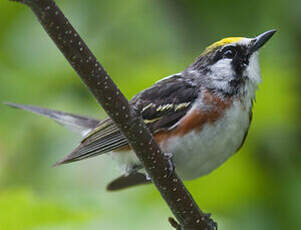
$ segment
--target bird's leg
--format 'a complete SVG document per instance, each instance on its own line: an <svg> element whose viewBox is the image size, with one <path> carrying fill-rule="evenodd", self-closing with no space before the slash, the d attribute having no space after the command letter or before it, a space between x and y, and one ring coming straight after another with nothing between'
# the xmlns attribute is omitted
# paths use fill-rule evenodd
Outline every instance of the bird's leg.
<svg viewBox="0 0 301 230"><path fill-rule="evenodd" d="M170 159L174 156L173 155L172 153L164 152L164 157L168 159Z"/></svg>
<svg viewBox="0 0 301 230"><path fill-rule="evenodd" d="M172 153L168 153L164 152L164 158L167 160L168 164L168 169L167 167L165 171L167 171L169 172L167 176L165 177L168 177L173 173L175 169L175 165L172 159L173 155ZM126 166L125 172L124 176L128 176L144 168L143 167L142 165L133 164L135 165L130 164ZM144 171L145 176L148 181L152 179L151 178L147 173L148 172Z"/></svg>
<svg viewBox="0 0 301 230"><path fill-rule="evenodd" d="M172 153L164 152L164 158L167 159L169 165L168 169L169 173L169 176L173 173L175 169L175 165L172 159L173 155Z"/></svg>
<svg viewBox="0 0 301 230"><path fill-rule="evenodd" d="M145 176L147 181L150 181L151 179L151 177L147 174L149 173L145 172Z"/></svg>

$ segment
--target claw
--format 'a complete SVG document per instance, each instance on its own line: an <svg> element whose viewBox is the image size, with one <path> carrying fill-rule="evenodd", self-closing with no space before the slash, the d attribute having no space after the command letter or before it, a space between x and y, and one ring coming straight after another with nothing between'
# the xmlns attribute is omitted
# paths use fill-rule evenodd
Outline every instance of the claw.
<svg viewBox="0 0 301 230"><path fill-rule="evenodd" d="M147 172L145 172L145 176L147 181L150 181L151 179Z"/></svg>
<svg viewBox="0 0 301 230"><path fill-rule="evenodd" d="M127 165L125 169L125 173L124 176L128 176L132 174L133 173L135 173L144 167L140 166L142 165L133 165L129 164L131 165Z"/></svg>
<svg viewBox="0 0 301 230"><path fill-rule="evenodd" d="M174 156L173 155L172 153L164 152L164 157L168 159L170 159Z"/></svg>

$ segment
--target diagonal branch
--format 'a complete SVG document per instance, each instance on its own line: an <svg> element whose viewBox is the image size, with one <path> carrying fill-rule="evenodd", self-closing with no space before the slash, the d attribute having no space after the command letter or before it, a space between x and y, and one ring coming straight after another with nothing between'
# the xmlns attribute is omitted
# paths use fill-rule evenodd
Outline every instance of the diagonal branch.
<svg viewBox="0 0 301 230"><path fill-rule="evenodd" d="M181 180L171 168L170 164L161 151L158 145L145 125L138 112L130 106L127 100L117 87L104 69L69 22L53 0L14 0L23 3L30 7L35 14L46 31L85 84L90 90L99 103L111 118L117 125L128 141L145 168L148 174L180 224L173 220L169 220L174 228L185 230L211 230L216 229L216 225L209 215L202 213Z"/></svg>

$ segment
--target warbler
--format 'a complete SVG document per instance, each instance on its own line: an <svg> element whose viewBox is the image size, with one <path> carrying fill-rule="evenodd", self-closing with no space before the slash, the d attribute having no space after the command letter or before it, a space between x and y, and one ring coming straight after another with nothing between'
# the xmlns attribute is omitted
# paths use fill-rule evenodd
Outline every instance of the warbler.
<svg viewBox="0 0 301 230"><path fill-rule="evenodd" d="M270 30L254 38L233 37L225 38L211 45L189 66L182 72L166 77L134 96L130 103L135 109L139 111L145 123L164 152L170 153L177 173L183 180L191 180L207 174L218 167L241 148L246 138L252 118L252 109L255 93L261 80L261 76L258 58L258 51L274 34L276 30ZM110 153L120 164L125 173L108 185L108 190L117 190L135 185L149 183L148 179L139 160L131 149L126 139L110 118L100 121L96 119L48 109L11 103L6 103L14 107L23 109L47 116L51 118L73 130L80 132L85 137L75 150L65 158L60 161L55 165L60 165L85 159L106 153Z"/></svg>

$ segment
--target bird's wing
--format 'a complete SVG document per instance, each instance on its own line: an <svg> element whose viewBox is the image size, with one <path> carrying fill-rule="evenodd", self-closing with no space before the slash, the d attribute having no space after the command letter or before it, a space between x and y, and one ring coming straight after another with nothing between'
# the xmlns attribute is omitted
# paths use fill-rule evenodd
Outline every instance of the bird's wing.
<svg viewBox="0 0 301 230"><path fill-rule="evenodd" d="M140 112L145 122L153 134L163 130L168 130L172 129L176 127L178 121L189 111L198 95L198 87L190 80L186 78L181 74L178 74L164 79L156 83L156 84L137 95L131 101L135 109Z"/></svg>
<svg viewBox="0 0 301 230"><path fill-rule="evenodd" d="M142 115L143 120L153 134L163 130L170 130L176 127L179 120L188 112L196 98L197 98L198 92L196 85L179 74L165 79L156 83L156 84L135 96L131 101L131 105ZM100 123L100 124L97 128L87 135L77 148L69 155L57 163L56 165L68 163L92 157L104 153L124 148L128 146L127 140L111 120L107 119Z"/></svg>
<svg viewBox="0 0 301 230"><path fill-rule="evenodd" d="M123 147L128 146L127 140L121 133L117 127L112 120L108 118L108 119L102 121L97 128L93 130L84 138L76 149L70 154L58 162L53 166L56 166L81 160L88 158L118 149Z"/></svg>
<svg viewBox="0 0 301 230"><path fill-rule="evenodd" d="M12 103L7 102L3 104L5 104L15 108L26 110L36 114L42 115L50 118L69 129L70 130L79 133L83 136L87 135L87 133L88 133L94 129L99 125L100 121L96 119L78 115L73 114L55 110L52 110L35 106Z"/></svg>

